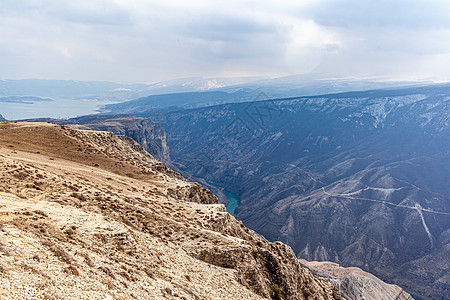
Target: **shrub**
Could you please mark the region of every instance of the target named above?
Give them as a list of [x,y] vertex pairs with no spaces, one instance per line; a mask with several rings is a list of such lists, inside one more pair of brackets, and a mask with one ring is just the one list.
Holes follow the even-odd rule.
[[78,270],[75,266],[71,265],[67,267],[63,270],[68,274],[75,275],[75,276],[79,276],[80,274]]
[[259,258],[260,254],[257,250],[252,250],[252,254],[255,259],[258,258]]
[[274,299],[280,300],[284,298],[282,296],[282,292],[281,290],[277,284],[276,284],[272,285],[273,300]]
[[72,257],[63,249],[60,247],[58,246],[51,249],[58,258],[62,261],[68,264],[71,264],[73,261]]

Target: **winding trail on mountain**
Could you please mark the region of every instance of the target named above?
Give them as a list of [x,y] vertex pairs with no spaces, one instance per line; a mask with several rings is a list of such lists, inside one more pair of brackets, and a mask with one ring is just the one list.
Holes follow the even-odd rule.
[[430,240],[431,246],[432,248],[433,246],[433,238],[431,233],[426,223],[422,213],[422,208],[420,204],[416,203],[415,206],[416,209],[418,213],[419,214],[422,221],[423,226]]
[[331,194],[326,191],[324,187],[322,187],[322,190],[324,194],[329,196],[343,198],[354,200],[358,200],[374,202],[385,204],[397,207],[407,208],[408,209],[420,211],[420,215],[422,216],[422,211],[430,213],[446,215],[450,216],[450,213],[443,212],[431,210],[432,209],[428,209],[422,208],[419,204],[420,208],[417,207],[418,204],[416,202],[416,206],[409,206],[400,204],[396,204],[386,201],[357,197],[353,197],[347,196],[350,194]]

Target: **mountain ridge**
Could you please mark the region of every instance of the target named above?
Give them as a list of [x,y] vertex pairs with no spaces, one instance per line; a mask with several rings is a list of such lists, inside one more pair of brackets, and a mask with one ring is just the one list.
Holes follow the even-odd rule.
[[[401,89],[360,92],[273,100],[263,97],[259,101],[161,113],[147,114],[165,127],[173,163],[181,170],[225,188],[242,199],[235,215],[247,225],[270,240],[280,240],[291,245],[298,256],[310,260],[331,260],[346,266],[357,266],[378,276],[384,280],[398,284],[415,297],[432,299],[446,295],[450,284],[444,275],[448,267],[445,257],[448,253],[448,206],[449,150],[450,90],[448,84]],[[425,271],[428,275],[427,280],[420,279]],[[439,265],[440,258],[445,262]]]
[[317,278],[299,264],[291,248],[279,242],[271,243],[260,239],[229,214],[212,193],[188,181],[162,163],[156,160],[132,139],[106,132],[79,130],[51,123],[0,123],[0,282],[0,292],[2,296],[16,299],[73,297],[79,299],[181,298],[190,299],[213,298],[267,299],[281,295],[287,299],[305,299],[309,297],[320,299],[344,299],[328,281]]

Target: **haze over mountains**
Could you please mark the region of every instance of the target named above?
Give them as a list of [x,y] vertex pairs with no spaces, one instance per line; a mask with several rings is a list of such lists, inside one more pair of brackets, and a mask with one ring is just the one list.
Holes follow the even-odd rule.
[[236,217],[242,219],[245,224],[270,240],[281,240],[292,246],[298,257],[313,260],[330,260],[346,266],[358,266],[388,281],[397,283],[418,298],[445,298],[449,290],[448,272],[450,213],[449,200],[450,140],[450,86],[441,85],[274,100],[267,99],[264,94],[254,102],[229,104],[170,112],[141,113],[136,115],[148,116],[162,124],[166,131],[172,162],[182,171],[221,186],[239,196],[241,201],[236,211]]
[[[111,104],[139,98],[148,102],[148,109],[164,109],[177,107],[188,108],[235,102],[250,101],[263,91],[271,97],[283,97],[303,95],[315,95],[327,92],[339,92],[389,87],[420,83],[408,82],[398,82],[394,83],[377,79],[329,79],[318,76],[308,76],[299,75],[277,78],[248,77],[236,78],[187,78],[147,84],[132,84],[108,82],[89,81],[53,80],[27,79],[19,80],[0,80],[0,102],[2,106],[2,113],[9,119],[24,119],[40,117],[66,118],[95,113],[100,109],[103,113],[113,113],[118,110],[125,111],[123,107],[109,106]],[[53,101],[52,106],[41,101]],[[177,93],[188,93],[181,97]],[[211,94],[201,92],[215,92]]]
[[[291,246],[297,256],[308,260],[333,261],[345,266],[357,266],[401,287],[418,299],[445,299],[449,291],[450,221],[449,188],[450,176],[450,84],[437,84],[301,97],[274,99],[256,87],[242,88],[246,84],[210,91],[163,94],[146,97],[105,107],[103,113],[130,114],[135,118],[120,116],[93,116],[68,120],[42,119],[85,129],[105,130],[131,136],[143,145],[156,140],[148,150],[155,149],[155,155],[170,163],[187,176],[218,185],[239,196],[240,204],[236,210],[236,216],[247,226],[272,241],[280,240]],[[293,83],[288,91],[274,84],[272,91],[288,95],[299,91]],[[352,85],[339,80],[329,90],[351,89]],[[168,159],[165,133],[170,151],[170,160]],[[316,83],[330,85],[325,80]]]
[[[318,76],[302,75],[284,77],[268,79],[260,79],[240,84],[224,85],[219,88],[197,89],[190,89],[185,86],[184,89],[178,90],[175,84],[175,89],[177,93],[172,92],[174,87],[167,86],[169,94],[152,95],[135,100],[117,104],[106,105],[101,111],[103,113],[136,113],[145,111],[149,112],[157,110],[173,110],[208,106],[227,103],[254,101],[263,92],[267,97],[274,98],[289,97],[301,95],[317,95],[327,93],[331,93],[382,88],[388,88],[422,84],[421,82],[393,82],[378,80],[342,78],[341,79],[325,78]],[[212,81],[203,79],[202,81],[206,84]]]

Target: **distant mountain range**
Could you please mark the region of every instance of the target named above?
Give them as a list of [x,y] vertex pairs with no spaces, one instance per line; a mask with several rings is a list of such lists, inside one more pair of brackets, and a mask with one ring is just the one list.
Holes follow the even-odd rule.
[[264,93],[254,102],[226,104],[186,110],[135,114],[153,118],[165,128],[172,161],[180,170],[223,187],[240,197],[241,202],[236,211],[236,217],[242,219],[245,224],[272,241],[279,240],[292,246],[297,256],[308,260],[333,261],[345,266],[356,266],[375,274],[384,280],[398,284],[418,299],[443,299],[449,294],[450,214],[450,84],[384,90],[377,90],[271,100]]
[[142,84],[135,84],[93,81],[55,80],[30,79],[14,80],[0,80],[0,97],[12,96],[17,97],[31,96],[38,97],[45,97],[59,99],[105,99],[122,101],[150,95],[185,92],[197,92],[215,90],[230,86],[245,84],[245,83],[262,79],[259,77],[249,77],[247,78],[213,78],[209,79],[199,78],[187,78],[154,83]]
[[0,97],[0,102],[7,103],[25,103],[32,104],[35,102],[49,102],[54,101],[54,100],[46,98],[37,97],[33,96],[6,96],[4,97]]
[[362,79],[342,79],[325,78],[309,75],[296,75],[277,78],[253,77],[227,78],[185,78],[153,83],[139,84],[121,83],[97,81],[55,80],[31,79],[9,80],[0,80],[0,96],[14,96],[18,97],[29,96],[56,99],[105,99],[121,101],[134,99],[151,95],[156,95],[193,92],[218,91],[229,93],[238,92],[251,92],[258,93],[263,90],[272,97],[282,97],[302,95],[312,95],[358,90],[362,90],[400,86],[424,83],[422,82],[394,82]]
[[24,79],[20,80],[0,80],[0,96],[31,96],[55,99],[99,99],[128,100],[145,95],[148,93],[144,91],[147,85],[142,84],[122,84],[110,82],[77,81],[69,80],[53,80],[31,79]]
[[223,84],[220,88],[212,86],[208,89],[201,88],[193,89],[201,83],[206,86],[216,80],[199,79],[194,83],[187,81],[189,84],[181,85],[173,81],[167,83],[156,84],[165,86],[164,91],[169,92],[164,94],[153,94],[130,101],[114,104],[105,105],[99,112],[112,114],[121,113],[153,113],[156,111],[171,111],[217,105],[228,103],[233,103],[253,101],[257,101],[261,94],[269,98],[295,97],[299,95],[321,95],[319,94],[369,90],[393,88],[404,88],[410,86],[419,86],[424,83],[412,82],[398,82],[394,83],[390,82],[347,79],[331,79],[317,78],[297,75],[293,76],[270,79],[261,79],[240,84],[231,84],[233,81],[226,82],[231,85]]
[[[421,82],[398,82],[394,83],[385,81],[361,79],[340,79],[326,78],[310,75],[298,75],[278,78],[249,77],[235,78],[186,78],[153,83],[137,84],[91,81],[30,79],[14,80],[0,80],[0,102],[3,103],[0,112],[10,120],[37,118],[70,118],[100,112],[104,114],[115,114],[119,112],[129,111],[130,113],[146,111],[163,110],[173,110],[208,106],[220,104],[250,101],[256,98],[262,91],[270,97],[285,97],[303,95],[315,95],[332,92],[339,92],[389,87],[416,84]],[[136,100],[133,102],[122,105],[122,101]],[[48,105],[42,101],[52,101],[53,105]]]

